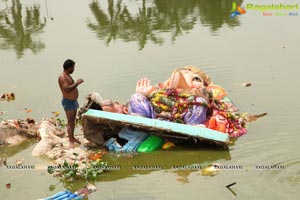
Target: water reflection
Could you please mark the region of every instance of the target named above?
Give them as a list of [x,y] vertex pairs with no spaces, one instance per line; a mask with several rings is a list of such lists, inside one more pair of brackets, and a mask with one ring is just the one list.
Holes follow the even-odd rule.
[[[190,175],[194,173],[204,176],[212,176],[217,175],[212,172],[204,174],[202,169],[197,168],[211,165],[213,163],[220,162],[226,160],[231,160],[231,156],[229,151],[219,151],[205,150],[200,148],[194,149],[179,148],[168,151],[155,151],[150,153],[140,153],[132,157],[125,153],[123,154],[110,152],[106,154],[103,161],[108,162],[108,166],[119,166],[121,170],[113,170],[102,173],[96,180],[88,182],[96,185],[100,182],[112,182],[132,177],[136,177],[144,175],[149,175],[150,173],[160,171],[157,167],[161,166],[161,171],[175,175],[177,181],[183,184],[189,183]],[[63,181],[56,183],[58,184],[62,183],[64,188],[74,192],[87,184],[85,180],[76,180],[76,182],[70,182],[61,180]],[[188,169],[181,169],[187,166],[196,166],[196,168],[190,170]],[[50,184],[49,190],[54,186]],[[152,167],[157,168],[152,170]]]
[[34,54],[38,53],[41,49],[45,48],[45,44],[38,40],[32,39],[39,33],[41,33],[46,24],[46,18],[41,19],[40,14],[40,8],[38,5],[28,6],[25,7],[25,12],[22,12],[22,5],[19,0],[12,0],[10,8],[7,4],[7,9],[0,11],[0,48],[3,49],[13,48],[16,52],[18,58],[22,57],[26,49],[30,49]]
[[87,183],[91,183],[99,187],[99,184],[106,182],[113,182],[133,177],[137,177],[149,174],[155,172],[161,172],[176,176],[175,181],[179,182],[183,184],[188,184],[192,174],[207,176],[214,176],[218,174],[213,171],[208,170],[206,166],[211,166],[212,164],[228,160],[231,160],[230,151],[206,150],[208,149],[197,146],[197,148],[177,147],[171,150],[159,150],[149,153],[121,153],[109,152],[103,157],[103,161],[108,163],[108,167],[112,168],[112,170],[106,171],[101,174],[94,180],[90,180],[78,179],[74,181],[69,181],[61,179],[56,179],[58,180],[49,184],[48,189],[50,192],[62,187],[73,192],[87,185]]
[[[201,23],[204,25],[209,26],[212,32],[218,31],[224,24],[226,24],[230,27],[239,26],[240,24],[237,17],[233,18],[234,19],[230,18],[230,12],[232,8],[232,0],[224,0],[226,1],[218,0],[207,1],[205,0],[199,0],[198,7],[200,18]],[[237,0],[233,1],[235,2],[240,5],[241,5],[243,1],[241,0]]]
[[[143,49],[148,41],[152,42],[159,45],[164,42],[162,35],[163,32],[167,32],[171,33],[171,40],[175,41],[177,37],[193,29],[195,25],[199,22],[206,26],[209,26],[211,31],[215,34],[223,25],[227,24],[230,27],[232,27],[240,25],[238,18],[230,19],[230,13],[232,5],[232,0],[184,0],[167,0],[139,1],[138,10],[133,10],[128,8],[127,4],[132,4],[132,2],[119,0],[118,1],[108,0],[106,10],[106,2],[93,1],[89,6],[96,20],[95,24],[88,19],[87,25],[91,30],[97,33],[97,37],[101,40],[104,40],[108,46],[112,40],[120,39],[126,42],[133,41],[137,41],[140,49]],[[242,4],[241,0],[237,1],[237,3]]]
[[[36,139],[31,139],[27,140],[18,145],[12,146],[3,145],[2,147],[0,144],[0,160],[2,159],[11,157],[16,154],[31,146],[36,143]],[[0,165],[1,167],[1,163]]]

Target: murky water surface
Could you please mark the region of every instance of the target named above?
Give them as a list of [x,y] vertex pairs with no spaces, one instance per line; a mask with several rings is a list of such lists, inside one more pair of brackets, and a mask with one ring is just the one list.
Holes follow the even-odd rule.
[[[11,119],[32,117],[38,120],[44,117],[50,117],[53,111],[63,112],[60,102],[61,96],[56,79],[62,70],[62,64],[65,59],[72,58],[77,62],[74,78],[82,78],[86,81],[79,88],[80,94],[79,103],[83,104],[85,95],[93,91],[100,93],[103,97],[126,102],[134,91],[136,82],[139,78],[147,76],[154,83],[164,81],[174,69],[190,64],[200,67],[211,76],[212,80],[228,90],[229,95],[243,112],[256,113],[268,112],[267,116],[249,125],[247,134],[236,141],[229,151],[217,151],[209,149],[187,149],[181,148],[171,151],[160,151],[129,158],[114,154],[107,155],[106,160],[110,163],[121,166],[121,170],[103,174],[95,183],[99,191],[91,195],[89,199],[201,199],[297,199],[300,195],[299,118],[300,102],[299,78],[300,10],[262,11],[247,9],[247,4],[259,5],[266,4],[300,4],[300,1],[235,1],[246,8],[245,14],[230,18],[233,1],[221,0],[182,0],[116,1],[110,0],[80,1],[0,0],[0,93],[15,92],[17,100],[8,103],[4,102],[0,104],[0,111],[6,111],[0,117],[4,119]],[[24,171],[8,170],[0,167],[0,187],[1,199],[36,199],[52,194],[66,188],[73,191],[83,186],[87,182],[78,182],[74,184],[61,183],[43,170],[31,170]],[[18,159],[25,158],[25,164],[46,165],[48,160],[29,156],[34,146],[32,141],[15,148],[1,148],[1,156],[9,156],[8,161],[12,163]],[[242,166],[241,170],[221,170],[218,174],[205,176],[200,170],[172,171],[173,166],[197,164],[205,166],[218,161],[221,165]],[[164,169],[153,171],[133,170],[133,165],[160,165]],[[262,168],[275,164],[280,165],[284,169],[268,170]],[[247,88],[242,86],[242,82],[251,82],[252,86]],[[224,186],[236,182],[231,191]],[[4,188],[7,182],[11,183],[11,189]],[[33,110],[29,113],[24,112],[25,108]],[[266,12],[274,16],[264,16]]]

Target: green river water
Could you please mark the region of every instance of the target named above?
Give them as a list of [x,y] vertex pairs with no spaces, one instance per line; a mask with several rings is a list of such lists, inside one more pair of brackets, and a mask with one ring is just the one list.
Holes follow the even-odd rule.
[[[118,0],[89,0],[83,1],[61,0],[0,0],[0,93],[11,92],[16,93],[16,100],[12,102],[1,102],[0,111],[6,111],[0,118],[7,119],[21,119],[32,117],[38,121],[45,117],[51,117],[53,111],[58,111],[65,118],[60,102],[61,96],[56,79],[61,72],[64,59],[71,58],[76,61],[76,69],[73,75],[74,79],[82,78],[86,81],[79,88],[80,95],[79,100],[81,106],[85,101],[84,96],[93,91],[100,93],[102,97],[126,102],[134,92],[136,81],[142,77],[148,77],[154,83],[165,81],[174,69],[190,64],[198,66],[211,76],[212,80],[227,89],[229,96],[242,111],[254,114],[268,112],[267,116],[249,124],[248,133],[240,138],[226,152],[203,148],[193,149],[177,147],[173,150],[141,154],[131,158],[111,153],[104,157],[110,164],[120,166],[121,170],[111,171],[100,176],[94,183],[99,189],[87,198],[92,200],[105,199],[117,200],[196,199],[300,199],[300,125],[299,121],[300,101],[299,57],[300,33],[300,1],[289,0],[235,1],[246,8],[245,14],[230,18],[230,14],[233,1],[221,0]],[[84,181],[72,183],[62,183],[44,170],[8,170],[1,166],[0,171],[0,199],[36,199],[49,196],[65,188],[74,191],[88,183]],[[16,147],[1,148],[0,157],[8,156],[8,163],[24,158],[24,164],[36,166],[50,164],[46,159],[30,157],[36,141],[29,141]],[[215,162],[228,166],[241,166],[240,170],[222,170],[216,175],[206,176],[199,170],[175,171],[172,166],[198,164],[205,166]],[[273,10],[263,11],[247,9],[248,4],[261,5],[281,4],[286,5],[299,5],[299,10]],[[162,170],[133,170],[134,165],[155,165],[162,166]],[[281,169],[269,170],[263,166],[279,165]],[[243,82],[252,82],[251,87],[242,87]],[[236,181],[231,191],[225,186]],[[11,188],[6,190],[5,183],[11,183]],[[30,113],[23,112],[25,108],[32,109]]]

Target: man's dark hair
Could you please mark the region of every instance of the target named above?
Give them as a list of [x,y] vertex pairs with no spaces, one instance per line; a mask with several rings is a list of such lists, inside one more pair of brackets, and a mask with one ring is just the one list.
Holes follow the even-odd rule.
[[75,66],[75,62],[73,60],[69,59],[68,59],[64,62],[63,66],[64,70],[68,70],[67,69]]

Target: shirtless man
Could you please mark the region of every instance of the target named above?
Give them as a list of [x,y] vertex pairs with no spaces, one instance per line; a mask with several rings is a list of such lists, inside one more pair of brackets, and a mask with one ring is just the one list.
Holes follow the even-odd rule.
[[69,59],[64,62],[63,66],[64,70],[60,75],[58,79],[58,81],[62,94],[63,98],[62,99],[62,104],[65,111],[68,123],[67,128],[68,135],[71,149],[72,148],[74,148],[74,142],[78,143],[80,144],[79,140],[77,140],[74,136],[76,113],[79,106],[77,101],[79,93],[78,94],[77,86],[82,83],[83,83],[83,79],[78,79],[75,83],[74,81],[71,76],[71,75],[74,71],[75,66],[75,62],[73,60]]

